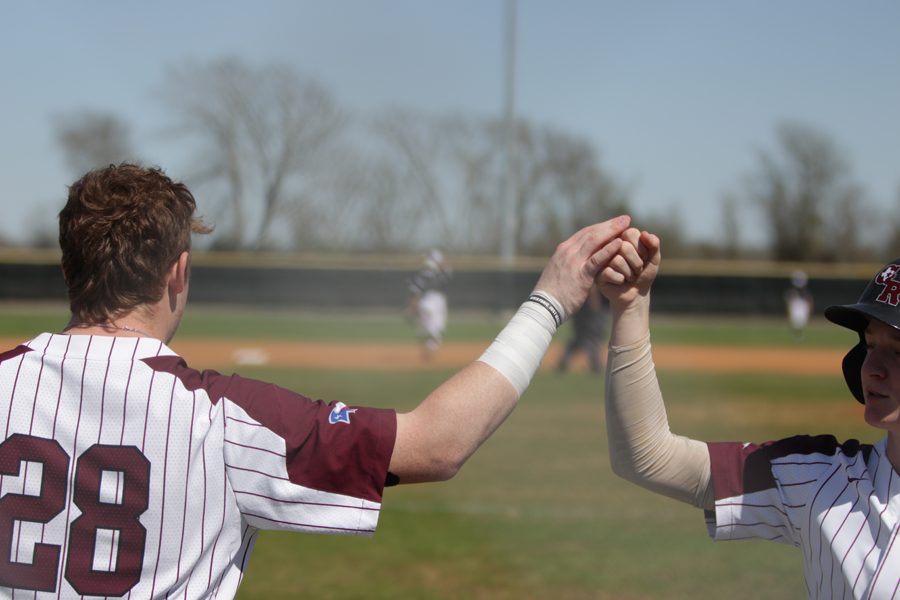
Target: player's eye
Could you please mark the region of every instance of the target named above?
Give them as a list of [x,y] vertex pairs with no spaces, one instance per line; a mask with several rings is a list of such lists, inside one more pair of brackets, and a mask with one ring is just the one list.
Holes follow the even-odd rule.
[[900,346],[890,345],[884,346],[886,345],[879,346],[873,343],[866,343],[865,346],[868,353],[878,352],[883,357],[888,357],[900,359]]

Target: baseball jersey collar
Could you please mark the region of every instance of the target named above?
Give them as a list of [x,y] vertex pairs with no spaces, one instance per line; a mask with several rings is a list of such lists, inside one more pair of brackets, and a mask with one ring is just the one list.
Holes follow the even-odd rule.
[[68,358],[80,358],[92,360],[133,360],[165,355],[177,355],[174,351],[161,341],[155,338],[57,334],[44,332],[23,345],[48,355],[53,355]]

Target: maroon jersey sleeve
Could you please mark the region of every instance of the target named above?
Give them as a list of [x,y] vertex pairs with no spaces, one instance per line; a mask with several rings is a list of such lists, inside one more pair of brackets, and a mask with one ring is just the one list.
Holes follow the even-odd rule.
[[[179,357],[160,357],[146,360],[155,367],[177,373],[188,388],[205,390],[214,404],[224,399],[240,410],[226,412],[226,441],[234,455],[244,446],[247,454],[272,452],[283,453],[287,476],[291,483],[314,490],[349,496],[380,503],[396,436],[396,415],[393,410],[361,407],[349,407],[339,402],[316,401],[276,385],[235,375],[225,376],[213,371],[200,372],[189,369]],[[257,432],[260,427],[272,432],[284,445],[279,448],[270,447]]]

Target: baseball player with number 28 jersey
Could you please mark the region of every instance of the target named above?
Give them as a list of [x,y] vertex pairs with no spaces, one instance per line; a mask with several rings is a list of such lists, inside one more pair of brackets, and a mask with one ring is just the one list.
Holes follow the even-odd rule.
[[[0,446],[1,492],[0,548],[11,548],[11,556],[0,569],[0,584],[11,587],[53,592],[61,574],[64,586],[81,595],[153,597],[161,591],[193,597],[200,593],[234,595],[258,529],[293,529],[312,532],[371,534],[375,529],[395,434],[395,420],[392,411],[326,405],[257,381],[192,370],[163,342],[143,337],[44,334],[0,357],[0,409],[7,416],[5,441]],[[144,563],[153,565],[151,573],[142,573]]]
[[68,201],[59,216],[62,263],[73,317],[63,332],[43,333],[0,355],[0,596],[30,598],[232,598],[237,591],[259,529],[280,529],[318,533],[370,535],[376,530],[385,485],[449,479],[509,414],[528,385],[559,325],[583,303],[596,275],[618,251],[628,218],[623,216],[581,230],[560,245],[542,273],[535,290],[485,352],[406,413],[314,400],[270,383],[191,368],[169,345],[182,318],[189,289],[191,234],[210,231],[194,214],[197,205],[190,191],[158,170],[125,163],[91,171],[70,187]]
[[859,343],[844,357],[843,372],[852,394],[865,405],[865,420],[871,426],[886,432],[886,436],[873,445],[851,440],[841,443],[832,435],[797,436],[759,444],[733,443],[705,443],[671,434],[652,359],[649,330],[649,291],[660,264],[659,239],[650,233],[628,229],[621,254],[601,276],[603,293],[610,299],[613,310],[606,395],[607,425],[612,466],[617,474],[651,490],[705,509],[709,534],[718,541],[757,538],[795,545],[802,553],[806,587],[809,598],[900,598],[900,389],[900,258],[882,268],[871,280],[857,303],[826,308],[827,319],[859,333]]

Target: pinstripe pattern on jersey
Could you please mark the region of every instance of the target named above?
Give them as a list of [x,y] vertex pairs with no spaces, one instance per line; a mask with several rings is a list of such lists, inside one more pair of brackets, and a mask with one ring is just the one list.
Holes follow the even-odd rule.
[[765,444],[709,443],[709,449],[716,502],[715,511],[707,511],[707,524],[710,535],[717,540],[759,538],[792,544],[802,550],[806,586],[810,598],[896,598],[900,578],[900,545],[895,545],[900,513],[900,479],[885,456],[886,438],[872,446],[850,440],[841,444],[832,436],[799,436]]
[[[161,356],[145,360],[154,369],[175,374],[188,389],[207,389],[211,398],[225,398],[241,410],[227,412],[228,424],[241,434],[234,436],[228,435],[226,451],[235,450],[244,439],[249,444],[241,454],[254,456],[252,462],[265,459],[266,449],[280,455],[279,464],[287,463],[287,476],[291,482],[317,489],[366,499],[372,502],[380,502],[385,474],[371,471],[371,463],[387,463],[393,450],[395,419],[393,411],[358,407],[352,419],[360,424],[351,426],[329,424],[328,416],[334,406],[321,400],[313,401],[276,385],[233,375],[224,376],[212,371],[199,372],[188,368],[179,356]],[[324,453],[315,445],[303,442],[313,438],[331,451]],[[289,456],[285,456],[284,445],[290,448]]]
[[[97,530],[93,569],[115,573],[120,552],[143,552],[143,571],[128,596],[138,598],[161,594],[179,598],[232,597],[238,587],[259,529],[285,529],[337,533],[370,534],[375,530],[396,424],[393,411],[357,409],[351,424],[328,425],[329,406],[274,386],[209,371],[195,372],[161,342],[152,339],[44,334],[0,357],[0,432],[56,439],[70,458],[69,481],[77,480],[76,459],[97,444],[135,448],[149,463],[149,508],[138,518],[147,535],[143,548],[130,548],[128,539],[115,530]],[[72,522],[82,514],[69,491],[63,511],[46,524],[17,520],[11,550],[16,562],[31,563],[36,542],[61,547],[56,593],[25,593],[29,598],[79,598],[67,578],[65,556]],[[0,475],[0,494],[40,494],[42,463],[23,462],[17,475]],[[98,494],[108,502],[122,502],[127,471],[103,471]],[[0,595],[12,591],[0,586]]]

